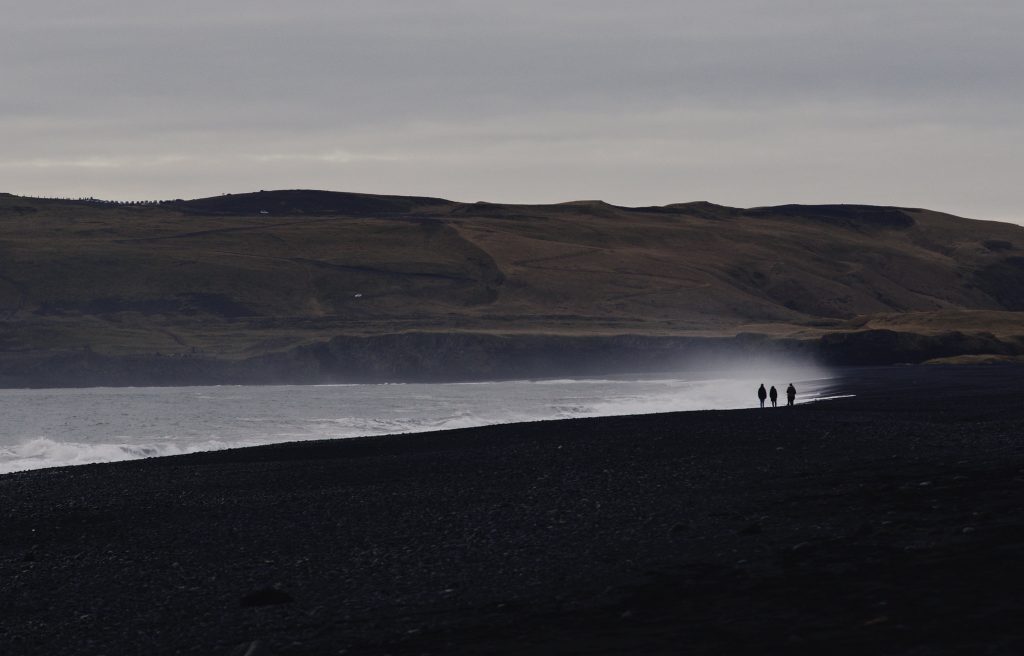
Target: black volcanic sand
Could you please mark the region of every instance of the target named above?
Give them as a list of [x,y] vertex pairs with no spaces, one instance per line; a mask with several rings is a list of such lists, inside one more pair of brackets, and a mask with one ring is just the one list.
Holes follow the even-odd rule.
[[843,385],[860,396],[788,409],[702,412],[535,423],[407,436],[304,443],[0,476],[0,653],[9,654],[728,654],[1024,654],[1024,370],[998,367],[914,367],[859,371]]

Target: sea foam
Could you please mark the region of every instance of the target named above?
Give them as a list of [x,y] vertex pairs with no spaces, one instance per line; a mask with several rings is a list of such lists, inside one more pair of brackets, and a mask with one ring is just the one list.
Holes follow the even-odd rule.
[[[495,382],[477,385],[436,384],[169,388],[109,388],[0,391],[0,473],[42,468],[172,455],[285,442],[444,430],[529,421],[699,410],[756,407],[755,391],[760,380],[658,378],[645,379],[573,379]],[[779,386],[794,380],[800,391],[798,402],[827,397],[830,381],[816,374],[801,378],[794,371],[763,380]]]
[[218,441],[195,442],[182,446],[169,441],[157,443],[100,443],[94,444],[60,441],[44,437],[36,437],[13,445],[0,447],[0,474],[51,467],[88,464],[207,451],[248,445],[240,443],[229,443]]

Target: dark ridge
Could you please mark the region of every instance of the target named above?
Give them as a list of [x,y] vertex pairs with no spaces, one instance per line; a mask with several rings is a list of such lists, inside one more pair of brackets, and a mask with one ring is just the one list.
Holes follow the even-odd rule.
[[1004,240],[988,240],[982,243],[989,250],[995,252],[1009,250],[1014,250],[1014,245],[1012,242]]
[[1007,258],[984,267],[977,271],[973,276],[975,285],[997,301],[1003,307],[1012,311],[1024,311],[1024,257],[1016,256]]
[[988,354],[1005,355],[1019,355],[1023,344],[1012,340],[1002,341],[989,334],[965,334],[956,330],[935,335],[925,335],[887,330],[868,330],[864,331],[826,334],[818,340],[816,347],[819,359],[831,365],[846,366],[871,366],[880,364],[921,363],[936,359],[966,355]]
[[905,229],[915,226],[915,220],[904,212],[905,208],[859,205],[804,205],[791,204],[771,207],[752,208],[744,211],[744,215],[761,218],[801,218],[845,228],[857,229],[862,228]]
[[508,210],[510,206],[482,201],[470,203],[454,204],[449,213],[453,215],[461,215],[484,216],[499,214],[505,214]]
[[599,199],[591,199],[587,200],[579,200],[556,203],[546,206],[561,209],[574,209],[578,208],[589,209],[629,209],[620,206],[616,206]]
[[662,206],[652,206],[628,208],[628,211],[658,214],[666,214],[692,216],[708,219],[719,219],[738,215],[743,211],[736,208],[716,204],[705,201],[697,201],[684,203],[675,203]]
[[621,211],[629,211],[633,209],[612,205],[600,200],[581,200],[561,203],[545,204],[508,204],[479,201],[473,203],[455,204],[449,213],[452,215],[482,217],[496,216],[504,219],[513,218],[540,218],[557,214],[585,214],[604,216]]
[[418,209],[435,208],[454,205],[451,201],[437,198],[406,196],[392,196],[309,190],[280,190],[228,195],[184,201],[176,201],[166,204],[187,213],[212,215],[344,215],[357,216],[391,214],[407,214]]
[[686,212],[667,206],[645,206],[641,207],[636,207],[628,208],[630,212],[635,212],[653,214],[680,215],[686,214]]

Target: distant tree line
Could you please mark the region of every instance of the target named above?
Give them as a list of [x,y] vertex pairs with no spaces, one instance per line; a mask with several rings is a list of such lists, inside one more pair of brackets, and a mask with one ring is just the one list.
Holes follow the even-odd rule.
[[73,197],[51,196],[36,196],[31,198],[38,200],[43,200],[73,202],[99,205],[128,206],[140,206],[147,205],[151,206],[182,202],[182,199],[166,200],[145,200],[129,201],[100,199],[93,197]]

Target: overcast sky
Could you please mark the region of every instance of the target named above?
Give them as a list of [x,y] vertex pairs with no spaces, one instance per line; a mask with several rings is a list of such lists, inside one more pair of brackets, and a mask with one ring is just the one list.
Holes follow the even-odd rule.
[[1024,222],[1024,5],[1020,0],[635,0],[521,0],[497,3],[486,0],[175,0],[9,0],[0,27],[0,191],[31,195],[62,195],[128,199],[195,197],[262,189],[303,188],[439,196],[463,201],[550,202],[597,198],[625,206],[704,200],[735,206],[837,202],[923,206],[973,217]]

